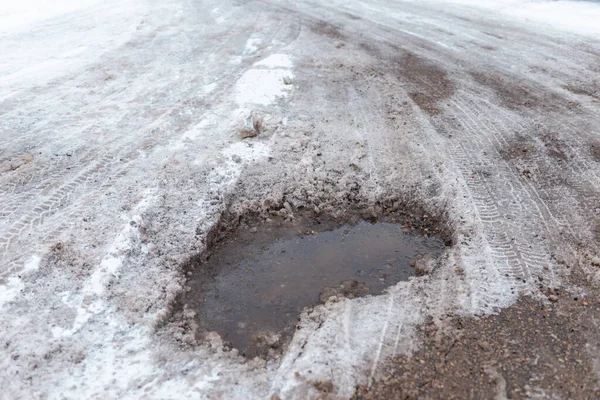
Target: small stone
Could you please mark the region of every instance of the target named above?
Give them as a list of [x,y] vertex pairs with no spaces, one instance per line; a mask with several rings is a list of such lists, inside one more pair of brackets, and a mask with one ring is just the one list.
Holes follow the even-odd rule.
[[587,301],[584,301],[583,304],[583,306],[587,307],[589,304]]
[[480,341],[479,343],[478,341],[478,346],[483,350],[487,351],[490,347],[490,345],[489,343],[484,341]]
[[285,85],[289,85],[293,82],[291,82],[291,78],[286,76],[287,77],[283,77],[283,82]]
[[250,230],[251,233],[255,233],[257,232],[257,228],[256,227],[252,227]]
[[600,257],[593,257],[591,260],[591,264],[594,266],[596,266],[600,267]]
[[548,295],[548,299],[552,302],[557,302],[558,300],[558,296],[554,295],[550,295],[549,297]]
[[239,135],[243,138],[251,138],[257,136],[261,132],[263,121],[263,117],[252,112],[242,121],[241,120],[238,130]]

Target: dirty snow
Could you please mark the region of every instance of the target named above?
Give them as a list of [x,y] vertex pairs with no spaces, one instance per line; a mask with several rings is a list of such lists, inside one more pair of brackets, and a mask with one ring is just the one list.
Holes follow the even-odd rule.
[[[267,398],[276,392],[283,398],[313,398],[320,394],[312,382],[332,380],[335,397],[348,398],[356,386],[377,378],[387,358],[413,352],[420,344],[415,328],[428,316],[439,322],[452,315],[483,315],[512,304],[522,294],[541,296],[540,288],[560,287],[570,265],[579,265],[592,282],[598,271],[588,260],[600,255],[597,244],[600,148],[596,147],[598,132],[598,4],[586,2],[526,2],[412,1],[393,3],[378,0],[321,2],[129,1],[2,4],[0,15],[0,126],[0,381],[0,398]],[[249,212],[262,216],[285,210],[285,205],[336,214],[357,203],[376,213],[404,199],[448,220],[454,244],[435,264],[434,274],[398,284],[381,296],[331,302],[302,312],[300,328],[282,357],[268,361],[246,360],[224,350],[217,334],[196,346],[190,328],[173,320],[172,302],[185,286],[182,266],[206,248],[209,235],[225,211],[234,216]],[[236,129],[253,112],[265,117],[259,136],[243,140]]]

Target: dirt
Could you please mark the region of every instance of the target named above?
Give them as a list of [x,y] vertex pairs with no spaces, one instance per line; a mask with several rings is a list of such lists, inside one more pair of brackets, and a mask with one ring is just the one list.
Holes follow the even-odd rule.
[[454,90],[454,86],[443,69],[436,65],[414,54],[409,54],[398,60],[398,65],[401,69],[400,72],[402,80],[406,80],[411,84],[415,86],[416,90],[409,93],[412,100],[424,111],[430,115],[436,115],[440,113],[438,106],[439,102],[451,96]]
[[440,325],[430,320],[418,329],[424,340],[422,348],[413,355],[400,357],[389,362],[383,370],[382,377],[371,386],[362,386],[357,388],[354,399],[390,399],[442,398],[455,399],[507,398],[512,399],[541,398],[565,398],[592,399],[600,397],[600,376],[595,355],[600,350],[597,330],[600,325],[600,291],[588,285],[581,271],[571,275],[571,280],[577,282],[579,288],[576,292],[562,291],[549,296],[550,301],[541,301],[536,298],[524,297],[511,307],[501,310],[496,315],[480,318],[456,317]]
[[557,111],[560,109],[575,106],[568,99],[562,98],[558,93],[554,93],[542,87],[532,85],[528,83],[521,83],[517,80],[491,73],[484,73],[477,71],[471,71],[470,74],[476,82],[489,88],[493,91],[500,101],[502,105],[510,109],[517,110],[526,109],[536,109],[548,111]]
[[584,83],[579,83],[577,84],[573,84],[565,85],[564,88],[573,93],[579,95],[583,95],[591,97],[596,99],[600,99],[600,87],[596,84],[592,83],[588,84]]
[[310,26],[310,29],[317,34],[325,36],[331,39],[338,40],[345,40],[345,35],[341,32],[340,27],[334,24],[322,20],[314,23]]
[[593,158],[596,162],[600,163],[600,143],[595,143],[590,146],[591,154]]

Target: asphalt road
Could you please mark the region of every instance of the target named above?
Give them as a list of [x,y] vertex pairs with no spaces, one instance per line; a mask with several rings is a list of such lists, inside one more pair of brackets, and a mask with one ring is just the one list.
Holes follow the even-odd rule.
[[[0,377],[0,397],[5,398],[280,398],[351,397],[357,385],[367,385],[382,376],[391,357],[411,355],[424,342],[418,327],[431,320],[441,326],[456,316],[485,316],[512,305],[523,295],[545,304],[564,291],[594,297],[600,275],[600,38],[590,33],[565,30],[486,9],[438,2],[340,1],[139,1],[92,3],[49,18],[0,31]],[[432,273],[397,285],[381,296],[331,302],[305,311],[296,334],[282,354],[269,360],[247,360],[223,349],[217,334],[198,341],[187,314],[174,312],[174,299],[185,286],[184,267],[214,239],[254,218],[265,219],[275,213],[289,220],[300,210],[340,217],[358,208],[370,216],[401,210],[417,222],[432,221],[452,244],[441,258],[431,261]],[[591,354],[590,375],[600,378],[598,355]],[[239,136],[257,128],[257,137]]]

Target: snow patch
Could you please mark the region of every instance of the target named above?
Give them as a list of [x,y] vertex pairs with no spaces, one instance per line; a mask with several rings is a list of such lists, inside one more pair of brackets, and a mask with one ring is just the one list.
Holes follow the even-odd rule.
[[203,87],[204,93],[205,95],[209,94],[214,91],[215,88],[216,90],[217,84],[213,82],[213,83],[208,84]]
[[294,77],[291,69],[293,65],[289,56],[284,54],[274,54],[256,63],[253,68],[245,72],[238,81],[236,87],[236,100],[238,104],[250,104],[269,105],[278,98],[287,96],[290,90],[293,86],[284,82]]
[[274,54],[254,64],[257,68],[261,66],[263,67],[278,68],[292,68],[293,64],[289,56],[285,54]]
[[34,254],[24,266],[24,270],[25,272],[29,272],[34,271],[38,269],[41,261],[40,257]]
[[548,24],[555,28],[573,31],[577,33],[598,36],[600,35],[600,4],[596,2],[572,1],[553,1],[551,2],[529,2],[506,11],[514,15],[528,20],[532,20]]
[[478,0],[432,0],[437,3],[443,2],[490,9],[529,22],[540,23],[548,25],[556,29],[565,30],[584,35],[600,36],[600,3],[587,1],[553,0],[488,0],[484,1]]
[[0,287],[0,310],[6,304],[12,301],[17,297],[20,292],[24,290],[24,284],[21,276],[28,274],[30,272],[38,269],[41,259],[38,255],[33,255],[25,264],[22,271],[20,273],[8,278],[6,284]]
[[23,0],[19,1],[6,1],[0,2],[0,31],[4,31],[13,28],[71,12],[100,3],[100,0],[56,0],[52,1],[36,0]]
[[289,78],[293,77],[291,71],[279,69],[273,70],[252,69],[243,74],[237,84],[237,88],[236,101],[240,104],[244,104],[251,103],[263,105],[268,105],[273,102],[279,97],[283,97],[287,96],[288,92],[284,83],[284,78]]
[[232,158],[233,155],[238,156],[244,161],[254,161],[258,158],[262,158],[267,157],[270,153],[270,147],[262,143],[255,143],[251,144],[243,142],[236,142],[223,150],[222,154],[228,158]]
[[22,279],[16,276],[8,278],[6,284],[0,287],[0,309],[7,303],[15,299],[18,294],[23,290],[24,286]]
[[224,163],[212,171],[208,177],[208,181],[212,184],[219,186],[228,187],[235,184],[239,178],[243,170],[244,164],[251,161],[255,161],[267,157],[270,153],[270,147],[262,143],[257,143],[237,142],[224,149],[221,153],[224,159]]
[[261,40],[257,38],[251,38],[249,39],[248,39],[245,45],[244,54],[251,54],[257,51],[259,46],[257,45],[261,43]]

